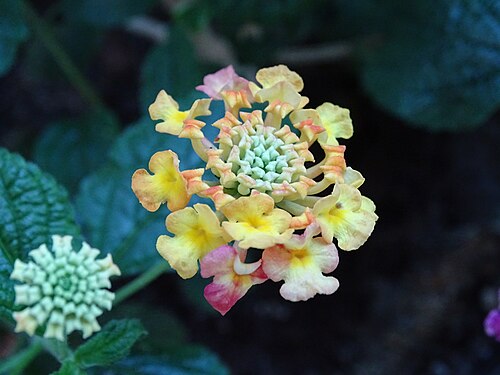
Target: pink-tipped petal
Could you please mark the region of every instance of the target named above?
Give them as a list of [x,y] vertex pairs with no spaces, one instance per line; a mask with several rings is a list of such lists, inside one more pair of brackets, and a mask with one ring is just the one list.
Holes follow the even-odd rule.
[[240,258],[240,251],[245,255],[246,250],[238,250],[234,247],[225,245],[221,246],[207,254],[200,262],[201,274],[204,278],[214,276],[213,282],[205,287],[204,296],[211,306],[223,315],[227,313],[237,301],[245,295],[252,285],[259,284],[267,280],[267,275],[263,272],[260,260],[254,264],[244,264]]
[[224,245],[215,249],[206,255],[201,261],[201,276],[204,278],[212,277],[218,274],[227,273],[231,272],[235,256],[238,255],[234,247],[228,245]]
[[248,85],[248,81],[241,77],[236,74],[232,65],[229,65],[228,67],[221,69],[215,73],[204,76],[203,83],[205,84],[196,87],[197,90],[203,92],[213,99],[222,99],[221,92],[227,90],[236,90],[245,89]]

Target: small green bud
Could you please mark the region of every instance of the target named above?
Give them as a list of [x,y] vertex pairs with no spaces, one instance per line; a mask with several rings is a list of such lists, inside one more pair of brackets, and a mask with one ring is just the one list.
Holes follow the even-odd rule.
[[51,250],[44,244],[28,253],[32,260],[26,263],[16,259],[10,278],[23,283],[15,286],[16,304],[26,306],[22,311],[12,313],[17,323],[15,332],[27,332],[31,336],[39,326],[45,327],[44,338],[55,338],[64,342],[66,336],[76,330],[82,330],[84,339],[100,329],[96,318],[102,314],[104,309],[110,310],[115,294],[105,289],[111,287],[109,277],[120,274],[120,270],[113,262],[110,253],[104,259],[95,259],[101,253],[84,242],[77,253],[72,247],[72,237],[55,235],[51,237],[53,242]]

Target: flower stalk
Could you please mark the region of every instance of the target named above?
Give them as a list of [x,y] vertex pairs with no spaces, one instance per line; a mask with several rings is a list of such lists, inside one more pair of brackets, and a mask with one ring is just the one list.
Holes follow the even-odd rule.
[[148,285],[165,272],[170,268],[167,263],[163,262],[159,262],[147,270],[135,279],[121,288],[116,292],[114,302],[114,306],[119,304],[134,294]]
[[28,1],[21,1],[26,18],[40,40],[47,49],[54,59],[55,63],[59,66],[70,82],[74,86],[81,96],[86,101],[99,112],[105,112],[105,105],[99,96],[85,78],[58,41],[49,26],[37,13],[33,8]]

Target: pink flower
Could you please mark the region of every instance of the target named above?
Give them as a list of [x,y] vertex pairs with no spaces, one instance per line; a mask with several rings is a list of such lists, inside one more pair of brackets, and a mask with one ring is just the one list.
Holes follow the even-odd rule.
[[206,75],[203,80],[204,84],[196,87],[197,90],[203,92],[213,99],[222,99],[221,92],[224,91],[245,91],[250,97],[250,92],[248,88],[248,80],[241,77],[236,74],[232,65],[229,65],[228,67],[221,69],[215,73]]
[[242,263],[246,256],[246,250],[227,245],[223,245],[208,253],[200,262],[201,276],[205,278],[214,276],[213,282],[205,287],[204,294],[207,301],[218,311],[224,316],[238,300],[242,298],[253,285],[262,283],[268,279],[262,269],[261,260],[254,263],[248,264]]

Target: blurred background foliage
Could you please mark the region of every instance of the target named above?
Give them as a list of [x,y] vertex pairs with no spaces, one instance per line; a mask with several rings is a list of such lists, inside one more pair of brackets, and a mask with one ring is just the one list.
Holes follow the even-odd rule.
[[[348,159],[367,176],[366,193],[376,201],[381,219],[372,238],[360,252],[343,258],[338,276],[344,286],[334,296],[300,305],[284,303],[270,286],[254,292],[223,320],[212,313],[201,296],[205,281],[196,278],[186,282],[168,273],[123,308],[142,321],[150,333],[133,354],[107,373],[202,373],[219,374],[227,371],[213,352],[187,342],[196,339],[218,353],[234,373],[374,373],[491,374],[500,373],[499,350],[481,334],[481,316],[493,304],[494,286],[499,284],[500,168],[498,110],[500,103],[500,3],[495,0],[279,0],[275,1],[253,0],[42,0],[36,1],[0,0],[0,145],[37,163],[67,189],[85,238],[94,246],[112,253],[127,279],[162,261],[155,250],[156,237],[164,232],[164,211],[152,215],[141,208],[130,189],[130,177],[135,169],[145,167],[153,152],[170,148],[179,153],[183,170],[200,166],[185,144],[156,134],[146,111],[161,88],[174,96],[184,110],[199,94],[194,89],[206,74],[233,63],[239,73],[251,79],[258,68],[284,62],[302,75],[313,106],[328,100],[351,109],[356,135],[347,142]],[[49,369],[51,365],[37,360],[32,368]],[[297,342],[319,347],[299,350]],[[216,107],[214,118],[224,109]]]

